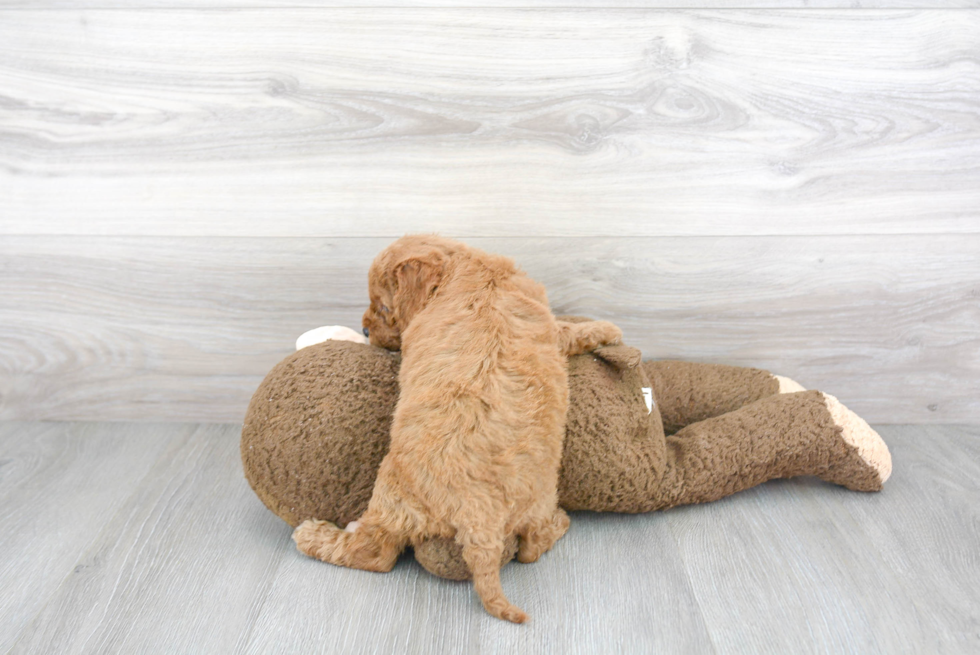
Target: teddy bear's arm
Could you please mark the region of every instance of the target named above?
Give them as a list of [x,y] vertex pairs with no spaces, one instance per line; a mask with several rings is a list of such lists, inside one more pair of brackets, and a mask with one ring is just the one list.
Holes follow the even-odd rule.
[[672,434],[688,425],[733,411],[757,400],[781,393],[804,391],[803,387],[789,379],[774,375],[761,369],[668,360],[644,362],[643,366],[650,380],[655,398],[663,420],[665,434]]

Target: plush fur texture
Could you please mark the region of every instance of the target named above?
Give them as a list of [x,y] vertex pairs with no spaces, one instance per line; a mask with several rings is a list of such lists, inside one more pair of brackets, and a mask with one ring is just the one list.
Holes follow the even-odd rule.
[[382,462],[368,508],[353,530],[344,531],[325,521],[306,521],[293,535],[300,551],[331,563],[377,571],[389,571],[405,546],[433,537],[456,538],[485,609],[494,616],[521,624],[528,616],[505,597],[498,573],[508,537],[519,536],[518,560],[533,563],[566,532],[570,520],[558,506],[557,488],[568,399],[566,353],[583,352],[605,338],[619,340],[619,330],[613,326],[586,333],[572,323],[561,327],[550,312],[544,288],[520,271],[511,260],[435,236],[410,236],[397,240],[375,259],[369,273],[370,306],[362,319],[372,345],[401,351],[400,392],[392,423],[389,452]]
[[[780,383],[769,373],[755,369],[671,361],[640,362],[640,351],[620,345],[569,358],[570,403],[559,484],[559,505],[567,510],[645,512],[676,505],[711,501],[772,478],[810,475],[863,492],[880,490],[891,469],[891,459],[882,439],[853,413],[819,392],[780,393]],[[246,478],[267,507],[292,526],[313,517],[345,525],[365,512],[381,460],[387,450],[392,417],[398,398],[399,353],[346,341],[329,341],[294,352],[273,368],[254,394],[243,424],[241,450]],[[472,575],[453,538],[433,538],[414,545],[415,558],[434,574],[458,580]],[[653,407],[644,404],[643,389],[652,387]],[[502,557],[509,559],[516,547],[512,540]]]

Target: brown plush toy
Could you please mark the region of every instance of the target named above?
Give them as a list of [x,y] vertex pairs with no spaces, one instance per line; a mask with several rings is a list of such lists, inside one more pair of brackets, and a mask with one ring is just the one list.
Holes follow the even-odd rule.
[[[636,513],[716,500],[771,479],[810,475],[859,491],[879,491],[891,473],[891,458],[885,443],[867,423],[828,394],[803,390],[798,384],[758,369],[667,361],[642,362],[640,352],[627,346],[611,346],[569,359],[570,401],[559,489],[563,509]],[[244,421],[241,448],[246,478],[265,505],[293,527],[308,518],[328,520],[342,526],[358,518],[366,509],[380,463],[387,450],[391,417],[397,400],[398,354],[357,342],[352,330],[332,328],[327,341],[299,349],[273,368],[254,394]],[[432,539],[416,547],[415,558],[431,573],[456,580],[470,577],[459,548],[452,539]],[[504,562],[515,556],[516,539],[504,556]]]

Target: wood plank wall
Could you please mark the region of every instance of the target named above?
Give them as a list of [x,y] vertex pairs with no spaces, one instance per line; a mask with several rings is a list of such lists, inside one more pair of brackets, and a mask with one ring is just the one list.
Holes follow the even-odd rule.
[[548,2],[531,9],[523,1],[474,2],[479,9],[349,1],[337,4],[274,0],[0,1],[0,419],[240,421],[253,389],[302,331],[324,324],[358,325],[366,295],[366,269],[375,252],[404,232],[438,231],[514,257],[549,288],[554,310],[615,320],[646,356],[765,367],[831,393],[873,422],[980,422],[980,2],[824,2],[757,0],[729,10],[724,2]]

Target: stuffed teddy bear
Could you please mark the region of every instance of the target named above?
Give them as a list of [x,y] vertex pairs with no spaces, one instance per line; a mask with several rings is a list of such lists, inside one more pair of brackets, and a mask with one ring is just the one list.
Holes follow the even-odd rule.
[[[867,423],[827,393],[805,390],[793,381],[758,369],[674,361],[642,361],[639,350],[618,344],[568,359],[570,399],[559,486],[559,502],[564,509],[638,513],[715,500],[772,479],[809,475],[858,491],[878,491],[891,473],[891,458],[885,443]],[[242,430],[241,450],[246,478],[267,507],[293,527],[308,518],[328,520],[344,527],[365,512],[380,463],[387,451],[391,419],[398,396],[399,354],[366,344],[361,335],[347,328],[330,326],[302,335],[296,350],[271,370],[251,399]],[[446,578],[465,579],[471,576],[453,539],[431,539],[415,548],[415,557],[428,571]],[[504,563],[516,553],[516,537],[504,555]]]

